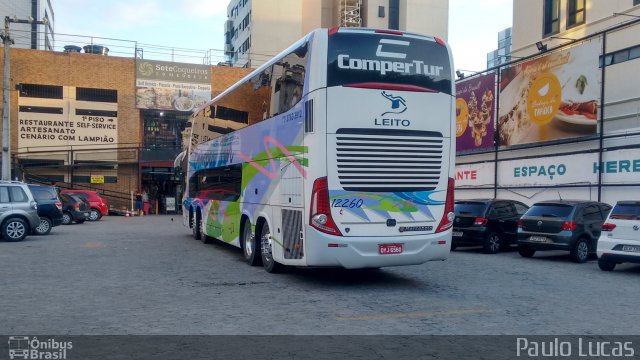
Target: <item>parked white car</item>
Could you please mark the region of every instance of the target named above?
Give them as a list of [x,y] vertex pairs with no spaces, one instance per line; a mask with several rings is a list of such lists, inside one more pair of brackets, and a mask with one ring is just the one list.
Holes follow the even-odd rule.
[[607,219],[602,228],[602,232],[597,245],[598,264],[601,270],[606,271],[612,271],[617,264],[626,263],[640,263],[640,201],[619,201],[611,211]]

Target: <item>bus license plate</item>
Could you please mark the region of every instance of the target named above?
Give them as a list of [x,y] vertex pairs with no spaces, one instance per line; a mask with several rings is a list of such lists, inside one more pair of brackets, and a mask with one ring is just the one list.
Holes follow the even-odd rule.
[[403,252],[403,245],[401,244],[380,244],[379,247],[379,254],[383,255],[388,254],[399,254]]
[[622,251],[627,252],[640,252],[640,246],[627,245],[623,245],[622,247]]

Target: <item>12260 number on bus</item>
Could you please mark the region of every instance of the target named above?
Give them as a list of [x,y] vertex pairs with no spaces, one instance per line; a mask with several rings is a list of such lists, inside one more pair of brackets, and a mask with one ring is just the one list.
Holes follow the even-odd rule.
[[363,199],[355,198],[338,198],[332,200],[331,205],[332,207],[343,208],[361,208],[363,205]]

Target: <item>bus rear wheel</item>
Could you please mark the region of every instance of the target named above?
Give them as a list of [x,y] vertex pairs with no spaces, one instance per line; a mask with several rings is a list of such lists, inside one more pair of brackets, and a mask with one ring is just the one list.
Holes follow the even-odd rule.
[[193,235],[194,239],[199,240],[201,240],[202,232],[201,234],[200,213],[196,211],[194,214],[193,218],[192,227]]
[[260,248],[259,248],[252,230],[251,222],[247,219],[243,227],[242,240],[242,246],[244,258],[247,263],[251,266],[256,266],[260,265],[261,256],[259,256],[260,252]]
[[272,273],[276,273],[280,272],[284,269],[284,265],[276,262],[273,257],[273,241],[268,224],[265,222],[262,227],[261,233],[260,240],[261,255],[263,266],[267,272]]

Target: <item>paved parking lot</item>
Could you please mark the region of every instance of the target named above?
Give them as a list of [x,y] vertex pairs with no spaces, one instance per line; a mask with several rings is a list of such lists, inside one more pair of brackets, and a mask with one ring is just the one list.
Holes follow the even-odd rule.
[[31,236],[21,243],[0,242],[0,334],[382,334],[640,334],[640,315],[634,308],[640,293],[640,266],[622,264],[612,273],[600,272],[595,261],[580,265],[571,262],[563,252],[538,253],[533,259],[523,259],[514,251],[493,255],[482,254],[478,249],[463,248],[453,253],[447,261],[414,266],[365,271],[314,269],[293,269],[284,274],[268,274],[262,268],[246,266],[238,249],[219,243],[209,245],[193,240],[188,230],[182,227],[180,216],[154,216],[130,218],[109,216],[95,223],[57,227],[46,237]]

